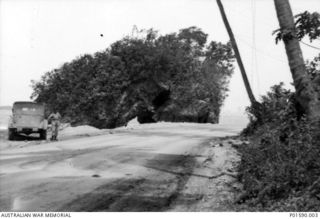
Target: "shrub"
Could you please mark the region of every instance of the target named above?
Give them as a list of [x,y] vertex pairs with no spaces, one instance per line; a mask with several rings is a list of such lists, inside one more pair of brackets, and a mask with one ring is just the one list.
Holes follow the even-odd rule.
[[242,160],[239,169],[239,176],[244,186],[245,194],[242,201],[246,201],[249,205],[259,206],[264,210],[295,211],[320,211],[320,158],[320,129],[318,125],[311,123],[297,112],[294,93],[283,88],[283,83],[272,87],[267,95],[262,97],[259,115],[263,115],[259,120],[257,117],[257,111],[250,106],[247,110],[250,120],[250,124],[243,133],[251,139],[251,144],[240,149],[242,153]]
[[246,129],[243,130],[242,134],[247,135],[253,134],[254,131],[259,127],[265,124],[275,124],[279,119],[285,121],[289,118],[301,117],[300,116],[296,109],[297,103],[295,100],[295,94],[289,90],[283,88],[283,84],[282,81],[279,85],[275,85],[271,87],[271,91],[266,94],[266,95],[261,97],[262,100],[258,107],[247,107],[246,111],[249,117],[249,124]]

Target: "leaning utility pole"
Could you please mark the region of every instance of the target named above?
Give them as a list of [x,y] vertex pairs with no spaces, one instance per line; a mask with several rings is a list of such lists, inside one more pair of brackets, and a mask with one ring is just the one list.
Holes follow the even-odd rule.
[[302,54],[298,39],[296,36],[295,25],[292,11],[288,0],[274,0],[277,15],[280,27],[280,31],[284,34],[283,39],[291,72],[295,87],[296,91],[296,98],[303,110],[311,120],[320,121],[320,104],[319,95],[313,87],[311,80],[308,75]]
[[246,73],[244,66],[242,62],[239,50],[231,28],[227,18],[222,4],[220,0],[216,0],[220,10],[224,24],[225,24],[233,49],[235,53],[236,59],[240,69],[245,86],[246,89],[251,103],[253,105],[255,105],[257,102],[254,96],[248,79]]

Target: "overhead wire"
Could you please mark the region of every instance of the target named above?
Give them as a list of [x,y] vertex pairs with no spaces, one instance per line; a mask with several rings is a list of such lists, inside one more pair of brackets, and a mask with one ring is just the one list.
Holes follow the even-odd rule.
[[[245,18],[249,19],[252,19],[253,16],[250,17],[252,18],[250,18],[248,14],[249,14],[248,11],[249,13],[248,9],[240,10],[239,11],[238,7],[233,7],[232,11],[234,11],[239,14],[244,15],[241,18],[241,19],[245,17]],[[265,20],[261,20],[260,22],[264,22],[263,23],[271,28],[276,29],[276,27],[270,23],[266,21],[269,19],[263,19]],[[320,48],[309,44],[302,41],[299,41],[303,44],[311,48],[315,49],[320,50]],[[256,2],[255,0],[251,0],[252,9],[255,10],[256,10],[255,7]],[[254,11],[250,12],[253,14],[254,12],[256,15],[256,12]],[[316,39],[314,40],[320,41],[320,39]]]
[[[260,81],[258,65],[258,61],[256,49],[256,1],[254,0],[252,0],[252,37],[252,46],[253,44],[252,53],[252,74],[254,75],[253,71],[254,72],[255,72],[257,78],[256,80],[257,84],[256,82],[258,92],[260,95]],[[253,81],[254,83],[254,80]]]
[[253,45],[251,53],[251,75],[250,73],[251,78],[251,82],[254,86],[254,79],[253,75],[254,69],[254,56],[255,48],[254,50],[255,44],[255,35],[254,31],[255,27],[254,16],[255,18],[254,9],[254,0],[251,0],[251,17],[252,23],[251,21],[252,29],[252,36],[251,34],[252,41],[252,45]]
[[[232,11],[236,11],[235,12],[242,15],[240,18],[246,17],[248,19],[252,19],[252,16],[248,15],[250,14],[250,11],[246,8],[243,10],[239,10],[239,8],[237,7],[230,6],[232,7]],[[268,16],[270,18],[265,18],[265,19],[258,22],[261,22],[273,29],[276,29],[276,26],[275,26],[269,22],[266,21],[272,19],[272,17]],[[257,1],[251,0],[254,2],[254,6],[255,5]]]
[[235,38],[251,48],[253,48],[259,53],[262,55],[264,55],[264,56],[272,59],[282,63],[287,63],[287,61],[283,59],[279,58],[277,58],[273,55],[272,55],[269,53],[265,52],[265,51],[260,49],[256,47],[255,49],[252,44],[238,36],[239,35],[235,35]]
[[[254,83],[254,76],[253,72],[256,72],[257,81],[256,79],[258,92],[260,95],[260,79],[258,61],[259,60],[257,54],[258,53],[266,57],[279,62],[281,63],[288,64],[288,61],[285,59],[277,57],[272,54],[265,51],[265,49],[261,49],[257,48],[256,43],[256,0],[251,0],[251,18],[248,9],[242,10],[240,11],[238,7],[234,6],[232,11],[234,11],[239,14],[244,15],[242,16],[238,16],[240,20],[245,20],[252,19],[252,34],[245,34],[247,39],[251,37],[252,37],[251,42],[251,43],[243,39],[236,34],[235,33],[235,38],[251,48],[252,49],[251,66],[251,79],[253,85]],[[268,19],[263,19],[265,20],[258,21],[269,27],[272,31],[276,29],[278,25],[271,24]],[[302,44],[311,48],[318,50],[320,50],[320,48],[316,46],[311,45],[302,41],[300,41]],[[317,41],[320,40],[320,39],[316,39]]]
[[306,43],[301,40],[300,42],[305,45],[314,49],[319,50],[320,50],[320,48]]
[[[249,10],[247,8],[243,10],[239,10],[239,8],[234,6],[234,5],[230,6],[232,7],[232,11],[234,11],[239,14],[243,15],[244,16],[240,16],[242,20],[244,18],[248,19],[253,19],[252,23],[253,22],[255,22],[256,18],[252,16],[255,14],[256,16],[256,8],[254,7],[256,2],[257,1],[253,0],[251,1],[252,7],[251,18],[250,17],[248,14]],[[250,35],[252,36],[246,35],[247,38],[252,37],[252,41],[252,45],[246,41],[242,39],[237,35],[237,38],[244,43],[252,48],[252,47],[261,54],[263,54],[268,57],[274,60],[278,60],[276,61],[287,63],[287,61],[277,58],[276,58],[268,53],[260,49],[255,49],[256,45],[254,43],[255,39],[253,39],[256,36]],[[276,27],[269,22],[266,21],[269,19],[264,19],[259,21],[259,22],[263,22],[263,23],[271,28],[275,29]],[[304,45],[317,50],[320,50],[320,48],[309,44],[302,41],[299,41]],[[320,39],[316,39],[314,40],[320,41]],[[255,26],[252,27],[255,28]]]

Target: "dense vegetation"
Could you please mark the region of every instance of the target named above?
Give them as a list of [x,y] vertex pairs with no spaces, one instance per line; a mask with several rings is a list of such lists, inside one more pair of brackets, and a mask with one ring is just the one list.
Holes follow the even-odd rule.
[[[243,183],[245,192],[238,201],[250,206],[255,210],[266,211],[320,211],[320,126],[319,121],[309,121],[299,108],[295,92],[285,89],[282,83],[272,87],[270,92],[261,98],[261,104],[259,108],[248,107],[248,111],[250,122],[247,128],[243,131],[243,135],[247,136],[251,141],[249,146],[241,147],[242,157],[240,168],[240,179]],[[320,17],[318,13],[311,14],[306,12],[296,17],[297,21],[296,23],[300,39],[304,36],[308,36],[311,41],[319,38],[320,34]],[[306,61],[307,72],[316,91],[320,93],[320,54],[311,61]],[[281,35],[278,35],[276,40],[281,39]]]
[[86,124],[101,128],[112,128],[126,124],[131,119],[137,116],[140,122],[153,122],[161,120],[172,121],[217,122],[220,114],[220,109],[226,96],[228,82],[233,70],[233,56],[231,45],[214,42],[207,43],[207,35],[195,26],[170,34],[160,36],[154,29],[139,31],[139,37],[126,37],[114,43],[107,50],[90,55],[83,55],[68,63],[64,63],[61,67],[45,73],[40,80],[32,82],[33,92],[32,97],[38,102],[46,103],[50,111],[56,109],[63,115],[64,120],[73,124]]

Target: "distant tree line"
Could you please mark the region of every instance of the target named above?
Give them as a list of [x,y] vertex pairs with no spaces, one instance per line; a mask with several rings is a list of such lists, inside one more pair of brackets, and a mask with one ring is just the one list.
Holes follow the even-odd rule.
[[48,110],[57,109],[63,116],[64,120],[76,125],[86,124],[101,128],[113,128],[126,124],[131,118],[138,117],[139,122],[155,122],[160,120],[169,121],[218,122],[220,109],[227,94],[229,79],[233,71],[233,53],[230,43],[207,42],[208,35],[196,27],[190,27],[171,34],[161,35],[152,29],[140,31],[138,37],[128,36],[114,43],[107,49],[92,55],[86,54],[81,56],[70,62],[64,64],[58,68],[45,73],[39,81],[32,81],[33,92],[31,97],[37,102],[46,103]]

